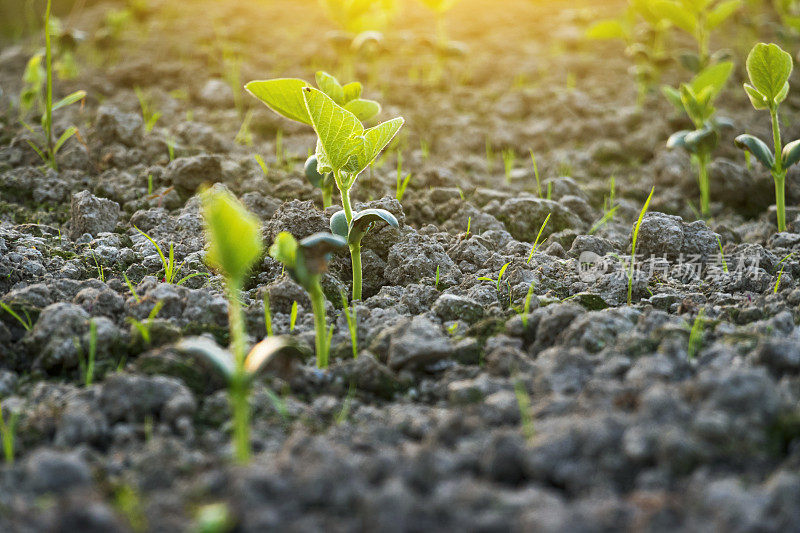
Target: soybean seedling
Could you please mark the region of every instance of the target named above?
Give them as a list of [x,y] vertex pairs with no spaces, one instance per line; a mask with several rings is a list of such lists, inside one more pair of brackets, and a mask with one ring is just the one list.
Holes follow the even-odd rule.
[[710,212],[710,183],[708,169],[714,151],[718,145],[721,127],[730,126],[730,121],[715,116],[716,110],[713,105],[715,100],[731,75],[734,63],[723,62],[708,67],[698,74],[690,83],[681,85],[679,89],[664,86],[663,92],[667,99],[680,111],[684,112],[691,120],[695,129],[676,132],[667,140],[668,148],[681,148],[688,152],[698,169],[698,183],[701,195],[701,213],[706,218]]
[[[306,107],[302,92],[303,88],[311,87],[305,80],[293,78],[279,78],[279,79],[251,81],[244,86],[247,91],[275,112],[284,117],[313,127],[312,119]],[[363,87],[356,81],[342,86],[334,76],[320,70],[316,75],[317,86],[338,106],[342,107],[362,122],[374,118],[381,110],[381,105],[374,101],[361,98]],[[327,209],[331,204],[332,192],[335,179],[330,171],[319,172],[318,153],[307,158],[304,169],[305,176],[314,187],[321,189],[323,197],[323,206]],[[319,140],[316,148],[319,152]]]
[[627,9],[621,17],[598,21],[587,30],[587,38],[597,40],[618,40],[624,42],[626,55],[632,60],[633,66],[631,70],[637,84],[638,104],[642,105],[646,96],[658,81],[664,68],[669,61],[665,45],[665,38],[671,23],[654,13],[653,6],[658,0],[629,0]]
[[[68,127],[56,141],[53,130],[53,112],[71,105],[82,100],[86,97],[86,92],[82,90],[74,92],[54,104],[53,99],[53,73],[50,24],[51,0],[47,0],[45,15],[44,31],[45,35],[45,83],[44,110],[41,120],[41,126],[43,133],[38,142],[27,140],[28,144],[46,164],[55,170],[58,168],[56,158],[58,152],[69,139],[78,133],[78,128],[74,126]],[[38,136],[31,126],[24,122],[22,124],[33,134]]]
[[236,459],[245,463],[250,457],[249,427],[249,408],[248,401],[250,368],[261,366],[253,363],[249,365],[245,354],[246,332],[240,297],[241,290],[246,276],[252,266],[261,256],[263,249],[259,219],[252,214],[229,192],[209,189],[202,194],[202,211],[209,248],[206,259],[209,265],[223,274],[229,307],[228,311],[232,353],[226,366],[230,387],[230,400],[234,417],[234,445]]
[[738,147],[749,152],[771,171],[775,186],[778,232],[786,231],[785,198],[785,182],[788,169],[800,161],[800,140],[793,141],[783,147],[779,121],[779,105],[786,99],[789,89],[789,78],[793,69],[792,56],[774,44],[759,43],[753,48],[748,56],[746,65],[750,80],[749,84],[744,84],[744,88],[755,110],[769,110],[772,124],[774,152],[759,138],[746,134],[738,136],[735,141]]
[[680,58],[682,64],[692,72],[699,72],[708,66],[714,59],[710,52],[710,39],[712,32],[720,27],[737,12],[743,6],[743,0],[657,0],[651,4],[651,11],[658,17],[669,22],[674,26],[694,37],[697,47],[697,54],[691,53],[683,54]]
[[634,228],[632,235],[632,239],[631,258],[628,273],[627,305],[631,305],[632,301],[633,271],[634,272],[636,248],[640,226],[647,211],[654,192],[654,188],[653,186],[644,204]]
[[323,233],[318,233],[305,238],[299,242],[288,232],[281,232],[269,250],[270,256],[282,263],[293,279],[301,285],[308,293],[311,301],[315,325],[315,343],[317,363],[318,368],[323,369],[328,368],[329,358],[329,332],[326,325],[325,296],[320,283],[322,274],[327,270],[329,260],[333,252],[346,246],[346,240],[338,235]]

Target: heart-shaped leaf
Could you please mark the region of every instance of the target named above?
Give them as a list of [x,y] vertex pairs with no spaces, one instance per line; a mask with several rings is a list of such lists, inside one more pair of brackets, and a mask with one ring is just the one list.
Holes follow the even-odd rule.
[[765,166],[770,169],[775,168],[775,159],[768,146],[761,140],[751,135],[746,134],[736,137],[735,145],[741,149],[749,151],[754,156]]
[[344,105],[345,101],[346,103],[344,89],[335,77],[324,71],[319,71],[315,74],[317,86],[335,102],[339,105]]
[[305,87],[302,91],[311,122],[319,138],[317,146],[318,166],[318,171],[322,173],[342,170],[357,150],[361,150],[361,143],[359,139],[364,133],[364,128],[357,117],[334,102],[331,98],[321,91],[310,87]]
[[757,43],[751,51],[747,58],[746,65],[752,86],[767,99],[767,103],[771,107],[778,104],[777,98],[781,95],[793,69],[793,63],[791,55],[784,51],[778,46],[774,44]]
[[348,242],[352,244],[360,243],[364,235],[375,222],[383,221],[393,227],[398,228],[399,224],[395,216],[387,210],[381,209],[366,209],[355,214],[349,226],[348,238]]
[[331,217],[330,222],[330,228],[332,233],[341,237],[347,239],[349,232],[349,228],[345,212],[342,210],[337,212]]
[[308,87],[308,83],[300,79],[283,78],[279,79],[251,81],[245,85],[245,89],[271,109],[284,117],[306,124],[311,125],[311,122],[302,93],[302,88]]
[[796,140],[784,146],[782,153],[782,163],[783,169],[787,169],[792,166],[800,162],[800,140]]
[[361,121],[367,121],[373,118],[380,113],[381,107],[379,103],[373,100],[361,99],[360,98],[352,100],[345,104],[344,108],[354,114]]
[[378,125],[365,131],[354,153],[354,157],[348,162],[347,169],[353,176],[357,176],[373,162],[384,148],[392,140],[404,123],[404,119],[401,116]]

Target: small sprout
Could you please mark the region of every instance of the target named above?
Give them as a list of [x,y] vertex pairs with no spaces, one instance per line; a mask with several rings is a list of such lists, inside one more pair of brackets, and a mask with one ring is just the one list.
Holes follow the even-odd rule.
[[290,332],[294,331],[298,314],[298,304],[296,300],[292,302],[290,314],[290,322],[289,326]]
[[0,437],[2,440],[2,444],[5,462],[10,465],[14,464],[15,454],[15,441],[17,424],[20,416],[18,411],[11,412],[7,422],[5,416],[3,413],[2,404],[0,404]]
[[695,130],[682,130],[672,135],[667,142],[667,148],[682,148],[691,155],[692,160],[698,168],[698,183],[701,194],[701,211],[703,216],[708,217],[710,210],[710,186],[708,170],[712,155],[718,144],[721,127],[731,126],[728,120],[715,117],[716,110],[713,103],[731,75],[733,63],[723,62],[708,67],[698,74],[690,83],[681,85],[679,89],[665,86],[663,92],[666,98],[680,111],[685,112],[694,124]]
[[607,223],[612,220],[619,206],[615,206],[604,213],[600,220],[591,227],[588,233],[590,235],[594,234],[598,230]]
[[261,255],[263,250],[259,220],[252,214],[229,192],[211,189],[202,193],[202,211],[209,248],[206,259],[209,265],[221,272],[225,278],[229,307],[229,321],[232,349],[232,371],[230,379],[230,399],[234,415],[234,439],[235,457],[240,462],[248,462],[250,455],[249,426],[250,412],[248,402],[250,389],[247,379],[249,374],[247,358],[245,354],[246,333],[240,298],[240,293],[246,274]]
[[447,331],[450,336],[455,336],[459,326],[458,322],[455,321],[447,327]]
[[468,238],[471,232],[471,224],[472,218],[473,217],[469,216],[465,235]]
[[[134,229],[148,240],[155,248],[161,261],[164,275],[162,279],[163,283],[181,285],[190,279],[200,276],[209,276],[208,273],[199,272],[193,273],[179,279],[177,277],[183,266],[184,262],[176,266],[174,254],[174,243],[170,242],[168,255],[165,255],[162,249],[155,240],[146,233],[134,225]],[[98,264],[97,267],[103,280],[102,269]],[[94,262],[97,264],[96,257]]]
[[348,243],[344,238],[334,234],[318,233],[307,237],[298,243],[290,233],[280,232],[269,251],[271,257],[283,264],[292,277],[308,292],[311,300],[315,324],[317,367],[323,369],[328,367],[329,345],[329,333],[326,324],[325,297],[320,283],[321,275],[326,271],[331,254],[338,249],[344,248]]
[[436,14],[436,32],[438,45],[444,50],[449,49],[449,40],[447,37],[445,15],[453,6],[457,4],[459,0],[419,0]]
[[435,276],[435,289],[439,291],[440,275],[440,265],[437,265]]
[[256,154],[255,153],[254,158],[262,171],[262,172],[266,177],[268,174],[268,168],[267,164],[263,158],[260,154]]
[[543,198],[540,177],[538,169],[537,161],[534,154],[531,149],[530,155],[533,165],[537,188],[537,194],[539,198]]
[[633,277],[636,249],[636,248],[640,226],[647,211],[654,192],[654,188],[653,186],[644,204],[634,228],[632,236],[632,244],[631,257],[628,274],[628,281],[627,302],[630,306],[632,302],[632,295]]
[[514,166],[516,159],[516,154],[513,149],[509,148],[505,148],[501,153],[504,165],[504,172],[506,183],[510,185],[511,183],[511,177]]
[[164,305],[164,300],[159,300],[153,307],[148,315],[148,318],[143,321],[140,321],[132,317],[128,317],[128,320],[133,328],[137,330],[145,345],[149,345],[151,341],[151,329],[153,321]]
[[778,274],[776,282],[774,286],[773,293],[777,294],[780,284],[784,270],[786,266],[786,261],[794,255],[794,251],[783,258],[778,264],[782,266]]
[[264,320],[266,333],[267,337],[273,336],[272,318],[271,313],[270,305],[269,292],[264,290],[263,306],[264,312]]
[[241,126],[234,139],[234,142],[240,145],[247,146],[253,146],[253,135],[251,129],[251,125],[254,114],[254,110],[250,109],[244,116]]
[[786,232],[785,197],[785,182],[788,169],[800,161],[800,140],[796,140],[783,146],[779,121],[779,105],[786,99],[789,89],[789,78],[793,69],[792,56],[774,44],[759,43],[753,48],[748,56],[746,65],[750,80],[749,84],[744,84],[744,88],[755,110],[769,110],[771,118],[774,148],[773,153],[768,146],[758,138],[747,134],[738,136],[735,141],[738,147],[750,153],[772,172],[775,187],[778,232]]
[[152,173],[149,173],[147,179],[147,194],[148,196],[152,196],[153,192],[153,177]]
[[690,330],[687,351],[687,356],[690,361],[694,360],[702,344],[703,339],[704,321],[704,309],[700,309],[694,321]]
[[25,315],[25,320],[7,304],[3,302],[0,302],[0,309],[4,310],[18,321],[23,327],[27,331],[32,330],[33,326],[32,320],[28,314],[26,310],[22,310]]
[[152,104],[149,97],[140,87],[136,86],[134,90],[138,99],[144,123],[145,130],[148,134],[153,130],[157,122],[161,118],[162,113],[158,111],[153,111]]
[[532,298],[534,294],[535,286],[535,281],[530,283],[530,285],[525,297],[521,314],[521,319],[524,327],[527,327],[528,320],[528,316],[530,313],[530,309]]
[[350,413],[351,408],[352,400],[355,396],[356,388],[354,382],[351,382],[348,388],[348,392],[343,402],[340,410],[337,414],[334,420],[335,425],[339,425],[347,421]]
[[723,267],[723,271],[724,273],[728,273],[729,272],[727,262],[725,258],[725,257],[722,244],[719,236],[716,237],[718,244],[718,246],[720,251],[720,255]]
[[430,157],[430,144],[426,139],[421,139],[420,144],[421,156],[423,161],[427,161]]
[[531,441],[535,436],[535,430],[533,422],[533,417],[530,398],[525,386],[521,380],[516,380],[514,384],[515,397],[516,397],[520,414],[522,432],[526,440]]
[[396,198],[400,203],[411,180],[412,176],[410,172],[403,177],[402,167],[403,161],[402,154],[398,152],[397,165],[396,190]]
[[545,228],[550,218],[552,213],[548,213],[548,214],[541,226],[536,238],[533,246],[525,263],[530,264],[534,254],[538,248],[540,239]]
[[476,279],[483,281],[489,281],[495,283],[496,288],[499,293],[500,291],[500,285],[505,272],[511,263],[512,262],[506,262],[501,268],[498,273],[497,280],[490,277],[480,277]]
[[89,339],[88,356],[85,361],[82,357],[79,362],[81,373],[83,377],[84,384],[87,388],[93,383],[97,346],[97,327],[93,318],[89,322],[90,330]]

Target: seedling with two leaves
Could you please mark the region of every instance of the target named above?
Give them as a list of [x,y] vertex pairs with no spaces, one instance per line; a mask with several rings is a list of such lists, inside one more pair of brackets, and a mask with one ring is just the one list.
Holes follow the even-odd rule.
[[380,153],[392,140],[404,123],[404,118],[395,118],[366,130],[361,122],[365,117],[373,117],[381,108],[376,102],[360,99],[361,85],[356,83],[341,87],[331,75],[320,75],[317,82],[323,90],[314,89],[302,80],[284,79],[248,83],[247,89],[272,109],[284,116],[311,125],[318,135],[316,150],[317,172],[322,175],[332,174],[334,182],[340,193],[347,230],[336,215],[331,219],[331,227],[339,237],[346,237],[350,249],[353,272],[353,300],[362,299],[361,239],[371,223],[382,220],[397,227],[397,220],[386,210],[369,210],[362,216],[351,208],[350,192],[360,174],[373,163]]
[[716,110],[713,104],[729,78],[733,68],[733,62],[722,62],[708,67],[698,74],[690,83],[681,85],[679,89],[665,86],[663,91],[667,99],[680,111],[684,112],[694,124],[695,130],[682,130],[672,135],[666,143],[669,148],[682,148],[690,154],[693,162],[698,167],[698,180],[701,196],[701,211],[703,216],[708,216],[710,211],[710,183],[708,169],[714,151],[719,143],[720,128],[732,126],[729,120],[716,116]]
[[750,83],[744,84],[744,89],[756,110],[769,110],[772,124],[774,152],[765,143],[755,136],[746,134],[738,136],[735,141],[738,147],[749,152],[766,167],[770,170],[774,180],[775,188],[778,232],[786,231],[785,198],[785,182],[788,169],[800,161],[800,139],[782,146],[779,118],[779,106],[786,99],[789,89],[789,78],[793,69],[792,56],[774,44],[759,43],[751,51],[747,59],[747,67]]
[[657,0],[652,2],[651,9],[656,16],[671,23],[675,27],[679,28],[693,37],[697,45],[697,53],[685,53],[680,56],[681,63],[689,70],[696,73],[701,71],[727,54],[723,52],[710,54],[710,40],[712,32],[718,29],[735,14],[739,11],[744,4],[743,0]]
[[282,263],[293,279],[303,287],[308,293],[311,301],[315,325],[315,343],[317,363],[318,368],[324,369],[328,367],[329,360],[330,334],[326,322],[325,297],[321,285],[321,276],[327,269],[329,261],[333,252],[346,247],[347,243],[343,237],[334,234],[322,233],[317,233],[303,239],[299,242],[289,232],[281,232],[269,250],[270,256]]
[[[277,79],[252,81],[245,85],[246,90],[275,112],[291,120],[313,126],[301,93],[302,88],[311,86],[305,80],[292,78],[281,78]],[[334,76],[320,70],[316,75],[317,86],[337,104],[352,113],[362,122],[374,118],[381,110],[380,104],[376,101],[361,98],[363,88],[359,82],[352,82],[342,86]],[[305,176],[312,185],[322,191],[324,209],[331,205],[334,180],[331,172],[321,173],[317,170],[317,155],[312,155],[307,159],[304,169]]]

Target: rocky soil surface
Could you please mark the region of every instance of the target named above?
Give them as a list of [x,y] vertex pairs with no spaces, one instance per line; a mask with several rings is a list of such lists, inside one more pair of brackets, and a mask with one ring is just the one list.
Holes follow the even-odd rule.
[[[375,228],[364,241],[364,300],[356,303],[359,357],[355,360],[339,293],[350,288],[350,259],[337,255],[323,281],[334,328],[331,369],[315,369],[313,316],[307,294],[268,256],[255,267],[242,294],[251,344],[265,337],[263,298],[268,295],[275,334],[291,334],[308,351],[307,359],[265,371],[253,384],[253,461],[247,468],[231,464],[229,407],[223,379],[174,348],[183,336],[206,335],[228,344],[227,305],[220,276],[207,268],[197,190],[209,184],[230,189],[262,220],[265,243],[284,230],[300,238],[326,229],[336,207],[322,210],[320,194],[303,179],[302,164],[315,139],[311,129],[282,120],[227,84],[229,48],[241,58],[240,81],[281,76],[311,77],[318,67],[336,71],[335,52],[320,29],[332,26],[306,2],[240,5],[201,0],[189,12],[173,2],[155,2],[114,39],[101,34],[107,5],[91,6],[68,21],[90,36],[77,50],[81,70],[76,78],[57,82],[58,93],[87,89],[87,100],[56,115],[57,131],[76,123],[82,135],[64,146],[57,171],[43,169],[13,108],[25,64],[39,42],[4,43],[0,55],[0,299],[20,317],[0,311],[0,397],[5,420],[16,417],[16,461],[0,466],[0,531],[183,531],[213,511],[227,512],[238,531],[800,531],[800,175],[789,173],[787,232],[777,233],[771,179],[759,165],[749,168],[729,137],[723,139],[712,169],[712,218],[698,221],[690,202],[700,195],[686,154],[666,150],[667,136],[684,124],[655,93],[640,109],[619,47],[587,42],[581,36],[590,17],[572,4],[513,1],[506,12],[468,0],[450,18],[451,37],[469,45],[469,53],[440,59],[429,45],[432,20],[415,8],[386,37],[385,50],[355,64],[368,96],[384,102],[383,116],[408,119],[398,142],[354,188],[355,208],[382,207],[396,215],[401,228]],[[742,65],[718,104],[737,129],[767,137],[769,123],[752,111],[741,89]],[[632,227],[652,186],[656,191],[640,230],[631,305],[627,305]],[[166,283],[157,250],[137,228],[174,253],[186,283]],[[134,87],[145,89],[162,116],[150,133],[145,130]],[[800,137],[800,91],[794,90],[786,104],[786,138]],[[412,179],[401,203],[394,198],[398,151]],[[598,227],[612,174],[616,185],[616,216]],[[539,196],[528,150],[535,152],[547,200]],[[249,108],[251,141],[234,142]],[[507,181],[501,153],[506,148],[517,155]],[[87,353],[96,352],[93,382],[85,384]],[[552,214],[534,254],[530,252],[546,215]],[[293,301],[299,310],[293,331],[290,317]],[[253,157],[266,159],[266,174]]]

